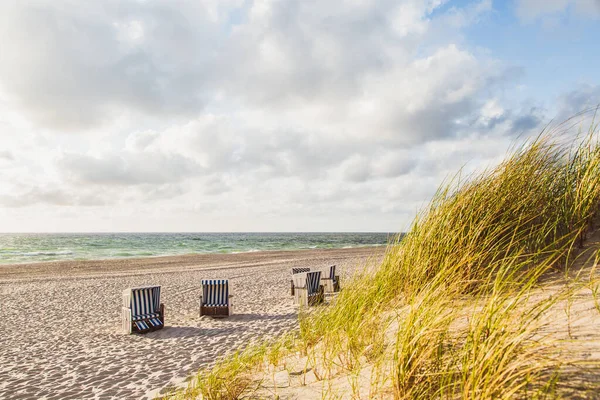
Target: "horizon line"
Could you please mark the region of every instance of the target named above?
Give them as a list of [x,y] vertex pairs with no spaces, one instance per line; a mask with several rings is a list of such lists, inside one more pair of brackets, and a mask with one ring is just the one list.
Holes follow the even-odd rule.
[[18,232],[0,232],[0,234],[102,234],[129,233],[134,234],[143,233],[154,234],[177,233],[183,233],[218,234],[241,233],[380,233],[393,234],[402,233],[404,232],[390,231],[20,231]]

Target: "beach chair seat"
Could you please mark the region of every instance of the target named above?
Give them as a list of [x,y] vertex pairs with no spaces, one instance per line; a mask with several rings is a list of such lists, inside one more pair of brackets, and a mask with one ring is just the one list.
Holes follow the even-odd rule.
[[310,306],[322,303],[324,299],[324,294],[323,287],[320,283],[321,271],[316,271],[312,272],[306,272],[294,274],[293,278],[295,289],[295,303],[300,306]]
[[162,321],[158,318],[153,318],[148,320],[149,324],[156,328],[160,327],[164,326],[163,325]]
[[[292,268],[292,275],[305,272],[310,272],[310,268],[304,267],[299,267],[297,268]],[[295,292],[295,288],[294,281],[292,278],[291,283],[291,295],[294,296]]]
[[339,276],[336,275],[336,265],[332,265],[324,273],[321,278],[321,283],[324,288],[324,293],[330,293],[339,292],[340,288],[339,283]]
[[149,331],[149,327],[147,323],[144,321],[137,321],[134,323],[137,328],[137,330],[141,332],[145,331]]
[[160,314],[158,313],[150,313],[152,314],[147,314],[132,316],[132,320],[134,321],[147,320],[160,317]]
[[229,280],[202,280],[202,293],[200,297],[200,316],[206,315],[214,317],[226,317],[232,315],[233,311],[233,296],[230,292]]
[[153,319],[135,321],[134,323],[139,331],[142,332],[150,331],[150,329],[154,328],[159,329],[163,327],[163,324],[161,320],[157,318],[151,318]]
[[160,301],[160,296],[161,286],[147,286],[145,287],[131,288],[123,290],[122,323],[122,328],[124,333],[144,333],[164,328],[164,306]]

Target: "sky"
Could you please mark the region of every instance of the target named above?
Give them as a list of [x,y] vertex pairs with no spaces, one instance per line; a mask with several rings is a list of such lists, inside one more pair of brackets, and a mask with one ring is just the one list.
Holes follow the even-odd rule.
[[540,131],[545,126],[600,103],[600,0],[393,0],[320,1],[316,0],[177,0],[153,1],[7,0],[0,2],[0,232],[229,231],[404,231],[442,182],[463,169],[466,173],[499,163],[514,142]]

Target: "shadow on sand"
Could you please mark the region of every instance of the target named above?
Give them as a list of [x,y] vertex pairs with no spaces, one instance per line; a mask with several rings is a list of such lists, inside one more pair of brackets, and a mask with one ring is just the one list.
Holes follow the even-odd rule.
[[235,314],[222,320],[228,320],[234,322],[240,321],[261,320],[267,320],[271,321],[286,320],[297,319],[297,314],[295,313],[279,314],[275,315],[267,314],[245,313],[240,314]]
[[[138,336],[152,340],[160,340],[187,337],[187,338],[204,336],[209,337],[215,336],[224,333],[231,333],[233,327],[219,328],[203,327],[201,319],[198,326],[171,326],[167,325],[162,329],[144,334]],[[297,313],[279,314],[274,315],[268,314],[244,313],[246,314],[235,314],[229,317],[223,318],[218,318],[219,321],[232,323],[258,320],[265,321],[287,321],[297,319]],[[236,328],[243,329],[243,326],[237,326]],[[205,316],[204,318],[210,319],[211,317]]]

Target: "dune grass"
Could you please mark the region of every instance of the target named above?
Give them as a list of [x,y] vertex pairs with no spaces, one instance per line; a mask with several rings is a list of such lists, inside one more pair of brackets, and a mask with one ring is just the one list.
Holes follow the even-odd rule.
[[[600,152],[595,124],[585,134],[565,136],[563,124],[514,149],[500,165],[464,179],[458,177],[443,185],[437,192],[428,207],[418,214],[407,234],[389,245],[381,265],[373,271],[365,271],[348,282],[332,304],[300,315],[299,330],[271,343],[252,346],[221,361],[211,368],[200,372],[187,389],[165,396],[178,398],[237,399],[254,391],[268,375],[264,372],[277,366],[290,355],[300,352],[317,378],[326,381],[348,376],[351,397],[365,398],[365,383],[357,381],[360,373],[368,368],[371,376],[366,388],[368,397],[405,399],[442,398],[484,399],[491,398],[551,398],[559,381],[558,371],[564,362],[557,354],[556,344],[541,333],[544,312],[561,299],[569,297],[569,290],[555,297],[536,299],[531,294],[541,276],[550,270],[567,270],[596,218],[600,203]],[[338,394],[330,387],[322,397],[335,398]]]

